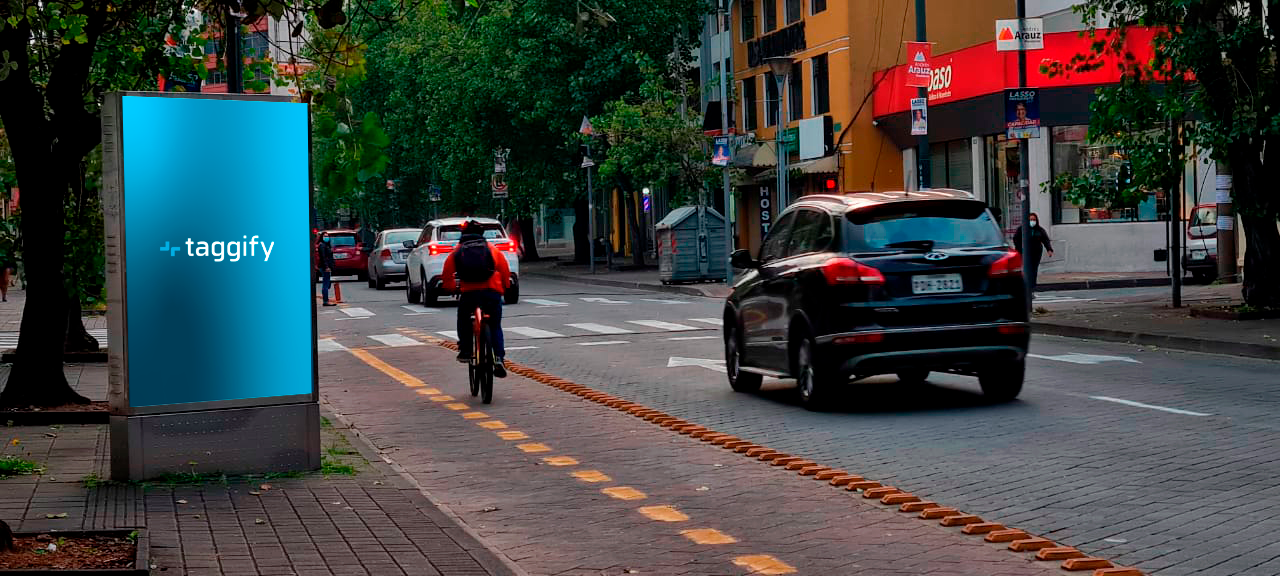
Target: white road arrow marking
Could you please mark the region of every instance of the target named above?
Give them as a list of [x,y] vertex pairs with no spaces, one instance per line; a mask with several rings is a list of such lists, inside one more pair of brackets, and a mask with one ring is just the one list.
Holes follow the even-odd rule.
[[349,308],[342,308],[341,311],[351,317],[369,317],[374,316],[374,313],[365,308],[359,307],[351,307]]
[[1034,358],[1052,360],[1076,364],[1093,365],[1099,364],[1105,362],[1115,362],[1142,363],[1130,357],[1084,354],[1072,353],[1061,355],[1050,355],[1028,354],[1028,356]]
[[414,346],[423,345],[423,343],[403,335],[399,334],[383,334],[379,335],[372,335],[368,337],[382,343],[388,346],[395,347]]
[[612,300],[607,298],[595,297],[584,297],[579,299],[584,302],[611,305],[622,305],[629,304],[629,302]]
[[723,360],[674,357],[670,357],[667,366],[669,368],[677,367],[694,366],[702,367],[717,372],[725,373],[726,369],[724,365],[725,361]]

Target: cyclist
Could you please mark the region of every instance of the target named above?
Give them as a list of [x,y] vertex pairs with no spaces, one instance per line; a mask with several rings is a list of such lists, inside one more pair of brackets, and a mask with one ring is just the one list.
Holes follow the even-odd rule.
[[[461,293],[458,304],[457,327],[459,349],[458,362],[469,363],[472,353],[472,331],[471,314],[478,307],[489,316],[493,351],[497,359],[494,369],[494,376],[502,378],[506,377],[504,340],[501,325],[503,296],[505,291],[511,284],[510,269],[504,255],[485,238],[480,224],[472,219],[462,225],[462,235],[456,248],[446,260],[442,274],[445,289],[448,293],[459,289]],[[455,282],[455,273],[461,285]]]

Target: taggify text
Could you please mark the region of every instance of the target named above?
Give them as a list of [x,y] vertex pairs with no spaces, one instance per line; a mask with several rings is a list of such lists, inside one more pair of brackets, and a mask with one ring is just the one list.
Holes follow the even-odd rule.
[[251,238],[244,236],[247,241],[218,241],[210,242],[202,241],[194,242],[189,238],[185,241],[188,256],[207,257],[211,256],[215,258],[214,262],[220,262],[226,259],[232,262],[236,262],[242,257],[256,257],[256,246],[261,246],[264,253],[264,262],[269,261],[270,254],[274,246],[274,242],[268,243],[256,240],[259,236],[255,235]]

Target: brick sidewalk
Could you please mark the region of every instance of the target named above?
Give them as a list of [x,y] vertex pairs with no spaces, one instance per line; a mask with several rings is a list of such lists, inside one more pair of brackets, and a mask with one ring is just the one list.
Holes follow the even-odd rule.
[[[326,460],[333,464],[349,464],[357,469],[356,475],[314,473],[296,477],[212,480],[196,484],[132,484],[99,482],[109,476],[109,435],[106,425],[5,427],[0,456],[16,456],[35,461],[45,468],[42,474],[0,479],[0,516],[16,531],[146,528],[155,575],[401,575],[469,576],[517,574],[383,462],[341,427],[326,427],[322,432]],[[47,518],[65,513],[65,518]]]
[[[857,495],[662,429],[644,421],[513,375],[497,382],[493,405],[475,403],[466,390],[465,369],[452,361],[450,350],[429,346],[357,351],[379,370],[350,353],[323,355],[321,373],[333,375],[321,389],[325,400],[389,458],[521,567],[533,574],[751,574],[741,563],[768,557],[800,574],[884,575],[913,574],[1059,574],[1058,562],[1038,562],[977,538],[862,499]],[[724,543],[698,543],[701,536],[724,538]],[[406,385],[385,374],[396,374]]]

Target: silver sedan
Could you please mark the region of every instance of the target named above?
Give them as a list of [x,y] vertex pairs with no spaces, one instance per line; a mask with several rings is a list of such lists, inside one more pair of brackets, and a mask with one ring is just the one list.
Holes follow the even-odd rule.
[[405,240],[417,240],[423,230],[416,228],[399,228],[381,231],[377,236],[368,258],[368,283],[371,288],[384,289],[387,283],[392,282],[404,281],[407,277],[406,262],[409,251],[403,244]]

